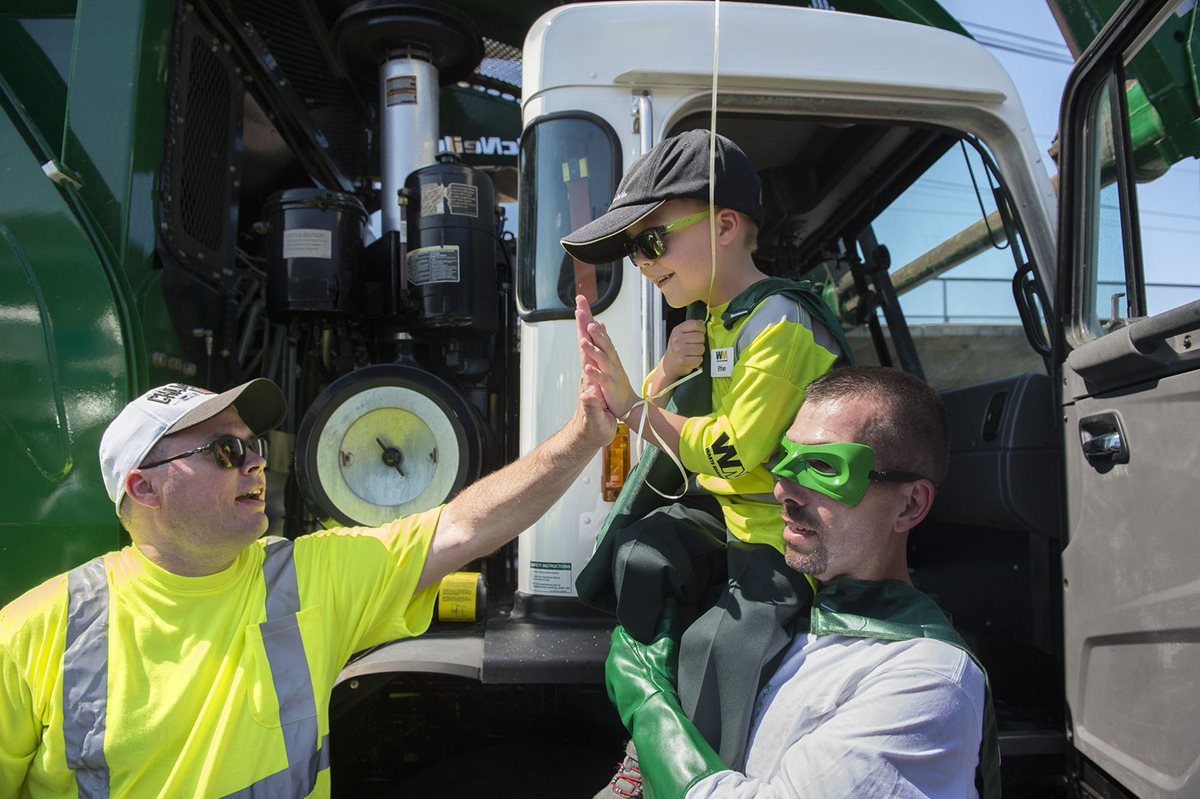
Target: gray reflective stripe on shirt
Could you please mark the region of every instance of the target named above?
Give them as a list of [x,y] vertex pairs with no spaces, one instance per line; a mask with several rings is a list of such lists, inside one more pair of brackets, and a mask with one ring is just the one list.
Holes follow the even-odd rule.
[[103,751],[106,723],[108,631],[108,602],[107,579],[102,558],[97,558],[68,572],[68,601],[66,638],[63,659],[63,732],[67,766],[75,771],[78,792],[81,799],[98,799],[109,796],[109,772]]
[[266,618],[268,622],[297,613],[300,609],[298,585],[293,554],[293,542],[287,539],[271,537],[265,547],[263,570],[266,589]]
[[329,738],[327,734],[322,740],[320,748],[308,762],[291,762],[288,767],[256,782],[248,787],[227,795],[221,799],[288,799],[295,797],[307,796],[314,789],[319,771],[329,768]]
[[[266,545],[263,569],[265,583],[267,620],[260,627],[278,701],[288,767],[230,795],[234,797],[289,797],[312,793],[319,772],[329,766],[328,735],[318,742],[317,716],[312,680],[295,614],[299,611],[299,594],[291,540],[273,539]],[[103,751],[106,720],[109,593],[103,562],[99,557],[69,572],[66,645],[63,664],[64,734],[67,765],[75,771],[80,799],[103,799],[109,795],[109,773]]]
[[821,322],[813,320],[810,314],[801,307],[800,303],[780,294],[775,294],[766,298],[751,312],[751,316],[740,327],[736,338],[734,360],[738,358],[743,350],[771,325],[784,321],[802,325],[811,331],[815,342],[836,357],[840,357],[841,349],[836,340]]
[[312,680],[296,615],[300,608],[298,583],[293,555],[293,542],[286,539],[271,539],[264,549],[263,573],[266,586],[266,621],[259,626],[279,706],[279,715],[288,763],[288,767],[253,784],[234,796],[304,795],[312,791],[318,770],[329,766],[326,747],[318,747],[318,721]]

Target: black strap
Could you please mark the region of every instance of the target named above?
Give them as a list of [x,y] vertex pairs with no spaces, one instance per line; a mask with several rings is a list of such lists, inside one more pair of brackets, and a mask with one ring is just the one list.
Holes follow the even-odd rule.
[[781,553],[772,547],[729,540],[727,547],[729,579],[717,602],[684,632],[680,645],[678,684],[681,708],[730,767],[741,771],[759,686],[775,672],[773,666],[792,640],[793,622],[810,609],[813,591],[803,575],[787,566]]

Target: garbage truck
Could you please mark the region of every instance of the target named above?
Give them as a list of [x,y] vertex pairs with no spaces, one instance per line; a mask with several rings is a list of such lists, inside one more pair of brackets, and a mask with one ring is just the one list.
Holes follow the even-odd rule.
[[[996,703],[1006,796],[1181,797],[1200,794],[1200,593],[1194,476],[1200,420],[1200,298],[1194,264],[1200,107],[1195,0],[1051,0],[1075,58],[1052,154],[1039,148],[1010,75],[957,21],[931,0],[840,0],[771,4],[729,2],[439,3],[416,0],[14,0],[0,10],[0,265],[1,441],[0,602],[101,552],[128,544],[100,481],[96,452],[103,428],[127,400],[156,385],[179,381],[219,390],[259,375],[279,383],[290,413],[271,439],[267,500],[272,534],[294,537],[323,527],[377,524],[445,502],[471,481],[528,451],[570,416],[579,375],[572,298],[586,295],[632,373],[648,373],[680,318],[628,261],[590,266],[569,258],[558,240],[604,211],[625,168],[664,137],[712,125],[746,150],[762,176],[766,214],[755,257],[764,272],[812,281],[839,317],[860,363],[893,366],[924,378],[942,394],[953,424],[951,469],[932,514],[910,538],[911,579],[939,602],[988,669]],[[530,780],[530,756],[551,796],[595,790],[618,754],[622,736],[601,681],[611,621],[580,604],[573,587],[608,510],[645,444],[622,428],[551,511],[513,543],[444,582],[431,632],[356,655],[341,674],[330,708],[334,792],[347,797],[423,790],[446,796]]]

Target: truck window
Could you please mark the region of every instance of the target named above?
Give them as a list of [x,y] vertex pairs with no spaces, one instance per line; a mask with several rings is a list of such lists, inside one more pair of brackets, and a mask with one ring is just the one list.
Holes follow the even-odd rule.
[[550,116],[527,128],[521,143],[519,172],[520,222],[521,237],[518,243],[517,291],[519,312],[526,321],[572,317],[575,295],[584,294],[596,310],[602,310],[616,294],[620,277],[620,262],[595,265],[581,263],[569,257],[559,243],[562,237],[605,212],[612,198],[621,168],[614,134],[603,121],[591,116]]
[[[1025,372],[1046,373],[1046,366],[1027,342],[1011,288],[1015,267],[1011,246],[1024,247],[1023,241],[1009,242],[994,199],[995,181],[975,147],[962,142],[952,147],[870,223],[878,243],[886,247],[891,263],[889,271],[927,381],[940,391]],[[860,326],[851,336],[860,363],[879,363],[866,326]],[[875,310],[885,331],[887,323],[881,310]]]
[[[1100,337],[1124,326],[1132,319],[1157,315],[1200,298],[1200,287],[1193,256],[1200,243],[1200,168],[1194,158],[1185,157],[1196,149],[1192,123],[1180,127],[1169,91],[1158,91],[1167,67],[1153,46],[1181,42],[1191,15],[1169,14],[1147,43],[1125,59],[1121,76],[1115,75],[1097,89],[1091,104],[1085,154],[1086,183],[1084,249],[1078,294],[1076,329],[1084,340]],[[1128,173],[1121,167],[1124,160],[1130,160]]]

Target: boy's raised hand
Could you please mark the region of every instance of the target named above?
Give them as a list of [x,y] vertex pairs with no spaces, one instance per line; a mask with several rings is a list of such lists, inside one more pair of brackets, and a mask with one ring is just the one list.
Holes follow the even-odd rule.
[[576,296],[576,321],[585,379],[593,381],[599,386],[610,411],[619,418],[625,417],[638,399],[603,323],[595,320],[591,313],[589,304],[584,296]]
[[705,347],[705,322],[699,319],[691,319],[681,322],[672,329],[666,349],[661,361],[660,366],[665,382],[669,383],[689,374],[701,366]]

